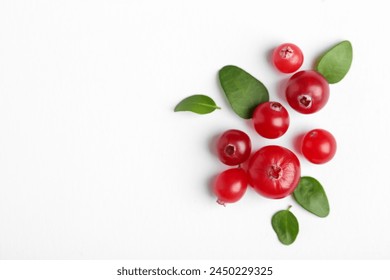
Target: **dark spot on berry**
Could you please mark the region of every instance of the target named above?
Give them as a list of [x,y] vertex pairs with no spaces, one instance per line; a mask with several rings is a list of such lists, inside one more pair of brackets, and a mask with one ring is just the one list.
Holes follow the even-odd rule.
[[292,56],[294,52],[292,48],[289,46],[287,46],[281,49],[279,55],[280,53],[280,57],[284,59],[288,59]]
[[310,108],[312,105],[312,98],[308,95],[301,95],[298,97],[299,105],[302,107],[306,108]]
[[225,154],[230,156],[234,155],[235,151],[235,147],[232,145],[227,145],[225,148]]
[[272,102],[270,105],[271,109],[275,111],[281,111],[282,109],[282,105],[280,103],[276,102]]
[[281,167],[280,167],[276,165],[273,165],[269,168],[268,172],[268,176],[272,179],[277,179],[281,178],[282,175],[282,171]]

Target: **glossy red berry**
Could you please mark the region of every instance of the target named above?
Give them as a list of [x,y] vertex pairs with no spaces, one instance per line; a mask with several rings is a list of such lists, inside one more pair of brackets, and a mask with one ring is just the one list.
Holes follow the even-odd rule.
[[287,130],[289,126],[289,115],[287,110],[280,103],[276,102],[265,102],[257,106],[253,114],[252,120],[253,120],[254,127],[258,134],[266,138],[273,139],[277,138],[283,135]]
[[280,72],[287,73],[292,73],[296,71],[300,68],[303,63],[304,57],[302,52],[300,48],[294,44],[288,43],[284,43],[274,49],[272,56],[272,60],[274,65]]
[[288,149],[280,146],[272,145],[274,146],[266,146],[257,151],[251,158],[249,161],[248,170],[249,184],[260,194],[268,198],[278,199],[285,197],[293,192],[298,184],[300,177],[300,163],[296,155]]
[[219,158],[221,162],[227,165],[232,166],[241,164],[249,158],[251,151],[251,142],[249,136],[244,132],[236,129],[232,129],[224,132],[219,138],[217,142],[217,153]]
[[306,159],[313,163],[318,164],[322,164],[327,162],[331,160],[334,156],[336,152],[337,148],[337,144],[335,139],[333,135],[329,132],[323,129],[315,129],[306,133],[302,141],[302,152]]
[[323,76],[317,72],[312,70],[306,71],[300,71],[294,74],[289,80],[287,84],[286,91],[286,98],[290,106],[297,111],[304,114],[309,114],[314,113],[318,111],[324,107],[328,101],[329,97],[329,84]]
[[233,168],[224,171],[218,175],[213,186],[213,191],[217,198],[217,202],[222,205],[225,205],[225,203],[232,203],[236,202],[241,199],[246,191],[248,183],[248,179],[247,174],[242,168]]

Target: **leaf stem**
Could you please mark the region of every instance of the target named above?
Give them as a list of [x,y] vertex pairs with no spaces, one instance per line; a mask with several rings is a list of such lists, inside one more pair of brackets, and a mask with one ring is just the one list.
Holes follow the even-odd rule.
[[292,206],[293,205],[289,205],[287,209],[288,212]]

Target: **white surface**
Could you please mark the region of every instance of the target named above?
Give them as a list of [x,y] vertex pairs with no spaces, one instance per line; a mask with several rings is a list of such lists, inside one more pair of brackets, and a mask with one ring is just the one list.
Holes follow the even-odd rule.
[[[388,169],[390,134],[388,29],[390,21],[384,1],[172,1],[0,1],[0,259],[263,259],[267,258],[280,259],[378,259],[390,257],[390,221]],[[301,133],[317,126],[332,131],[338,141],[338,152],[333,161],[323,166],[313,166],[301,157],[302,173],[318,178],[326,189],[331,205],[331,215],[322,220],[304,211],[291,199],[267,200],[249,190],[241,202],[224,208],[217,205],[208,188],[211,178],[225,168],[212,152],[212,142],[219,133],[230,128],[243,129],[251,135],[255,147],[273,143],[294,149],[293,140]],[[280,43],[290,41],[300,46],[306,55],[303,69],[311,68],[316,55],[343,39],[351,40],[354,48],[354,60],[351,70],[343,81],[331,87],[330,101],[322,111],[306,117],[290,110],[291,126],[286,136],[274,141],[264,140],[255,134],[251,126],[233,113],[219,88],[216,76],[219,69],[228,63],[240,66],[263,81],[270,91],[271,98],[286,103],[278,90],[281,81],[288,76],[277,73],[268,60],[269,52]],[[290,205],[299,220],[301,231],[295,243],[287,248],[278,242],[270,224],[271,214]],[[210,95],[224,109],[202,116],[189,113],[174,113],[173,108],[182,98],[199,93]]]

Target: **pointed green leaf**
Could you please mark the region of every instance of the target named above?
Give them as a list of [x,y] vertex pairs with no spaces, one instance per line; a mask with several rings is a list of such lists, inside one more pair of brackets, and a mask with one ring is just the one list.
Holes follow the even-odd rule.
[[306,176],[301,178],[298,185],[294,191],[293,195],[295,199],[303,208],[312,213],[320,217],[325,217],[329,215],[330,209],[328,200],[325,192],[322,186],[319,181],[314,178]]
[[272,226],[280,242],[285,245],[290,245],[295,241],[297,236],[299,232],[299,224],[297,219],[293,213],[289,211],[291,205],[287,210],[283,210],[279,211],[273,215],[272,220]]
[[324,76],[327,81],[331,84],[337,83],[343,79],[349,70],[351,66],[353,57],[353,51],[351,43],[348,41],[343,41],[330,49],[321,56],[317,62],[316,66],[316,70]]
[[258,80],[240,68],[236,66],[229,65],[222,68],[219,72],[219,80],[226,96],[232,108],[236,114],[245,119],[251,119],[254,110],[258,104],[269,101],[269,96],[268,91],[264,85]]
[[182,111],[190,111],[199,114],[207,114],[212,112],[216,109],[221,109],[216,104],[213,99],[205,95],[193,95],[184,99],[180,102],[178,103],[174,109],[175,112]]

